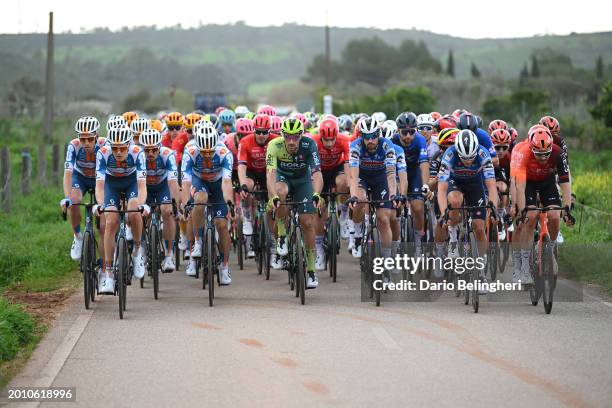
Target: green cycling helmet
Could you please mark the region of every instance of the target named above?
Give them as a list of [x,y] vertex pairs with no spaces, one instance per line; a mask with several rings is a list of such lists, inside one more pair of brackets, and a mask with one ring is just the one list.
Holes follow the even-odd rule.
[[287,118],[282,123],[281,130],[283,134],[292,135],[300,134],[304,132],[304,124],[299,119],[293,118]]
[[243,116],[247,119],[251,120],[255,117],[255,113],[251,112],[248,112]]

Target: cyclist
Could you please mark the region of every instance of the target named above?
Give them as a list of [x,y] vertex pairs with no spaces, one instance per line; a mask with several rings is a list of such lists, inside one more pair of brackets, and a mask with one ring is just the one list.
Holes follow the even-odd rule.
[[[348,183],[347,176],[348,172],[349,146],[348,138],[340,133],[337,121],[331,118],[326,118],[321,121],[318,133],[311,138],[316,142],[321,163],[321,169],[323,180],[323,187],[322,191],[329,193],[334,185],[337,192],[348,193]],[[317,221],[315,242],[316,252],[316,270],[325,270],[325,255],[323,247],[323,243],[328,214],[327,207],[322,207],[321,216]],[[349,234],[347,222],[348,214],[347,207],[344,203],[348,197],[343,194],[340,198],[341,203],[340,207],[341,211],[340,221],[341,231],[341,235],[346,239]]]
[[[511,156],[510,148],[511,142],[511,136],[508,130],[501,128],[494,130],[491,134],[491,138],[495,149],[499,159],[499,166],[495,167],[495,175],[498,191],[505,193],[509,191],[510,158]],[[509,206],[507,194],[500,199],[500,210],[501,211]],[[500,212],[500,217],[504,214]]]
[[[262,190],[266,190],[266,149],[269,142],[278,136],[271,133],[272,122],[269,116],[263,114],[259,114],[253,119],[252,131],[251,133],[241,138],[238,147],[237,159],[238,165],[238,176],[241,193],[241,207],[243,219],[243,233],[246,239],[247,254],[247,258],[253,258],[255,254],[251,246],[251,242],[253,231],[252,218],[254,203],[249,193],[257,189]],[[271,264],[278,267],[278,260],[272,259]],[[272,225],[272,220],[270,216],[269,225]]]
[[132,133],[132,143],[138,146],[140,145],[140,136],[142,132],[150,128],[150,121],[145,118],[137,118],[132,121],[130,125],[130,129]]
[[341,115],[338,119],[340,131],[345,135],[348,136],[350,135],[352,131],[352,127],[353,123],[351,118],[349,115],[343,114],[345,115]]
[[[221,266],[219,270],[219,281],[221,285],[228,285],[232,282],[229,266],[229,247],[230,241],[227,218],[227,206],[233,206],[233,189],[231,179],[233,155],[219,139],[219,135],[213,124],[205,120],[200,120],[194,127],[194,144],[185,149],[185,155],[182,165],[183,184],[181,206],[188,202],[192,195],[196,204],[211,203],[214,216],[214,222],[219,238],[219,250],[221,258]],[[195,206],[192,213],[195,241],[190,254],[190,266],[194,258],[199,258],[202,254],[202,245],[201,238],[204,221],[204,212],[202,206]]]
[[439,112],[435,111],[431,112],[430,111],[430,115],[434,122],[441,118],[442,116]]
[[161,135],[156,129],[147,129],[141,135],[141,144],[143,148],[146,161],[147,175],[147,203],[149,206],[155,202],[159,205],[161,212],[163,224],[163,233],[165,258],[162,264],[162,270],[166,272],[171,272],[175,270],[175,266],[173,254],[173,245],[176,225],[173,218],[172,199],[179,200],[179,195],[178,174],[175,154],[171,149],[161,146]]
[[[456,135],[455,144],[444,152],[438,177],[438,202],[441,215],[440,223],[444,222],[443,218],[449,203],[454,208],[461,207],[463,202],[468,206],[485,206],[487,202],[487,195],[485,186],[488,193],[488,199],[497,209],[498,198],[493,165],[488,150],[481,146],[477,137],[471,130],[465,129]],[[487,247],[487,241],[485,233],[485,219],[487,211],[483,209],[476,209],[471,211],[472,225],[478,244],[479,253],[486,259]],[[448,222],[448,231],[450,238],[449,257],[456,258],[458,254],[457,242],[458,238],[458,225],[461,220],[461,212],[457,210],[452,210]],[[486,282],[485,269],[481,268],[480,277],[481,282]],[[481,286],[481,293],[486,294],[486,290]]]
[[183,121],[183,132],[179,133],[176,138],[172,142],[172,149],[176,155],[177,164],[180,164],[182,161],[182,156],[185,150],[185,148],[188,142],[194,138],[193,129],[195,124],[202,119],[202,115],[195,113],[190,113],[185,115]]
[[236,132],[228,134],[223,141],[226,146],[232,153],[234,160],[232,172],[232,183],[235,185],[240,185],[238,174],[238,150],[240,141],[245,137],[253,133],[254,131],[253,120],[243,118],[236,121]]
[[[442,158],[446,150],[450,147],[454,145],[456,137],[460,130],[456,128],[445,128],[438,134],[437,143],[439,146],[439,150],[430,162],[429,186],[431,191],[438,192],[438,176],[441,165]],[[444,244],[448,239],[448,235],[445,230],[439,222],[435,222],[434,236],[437,257],[443,257]],[[443,269],[436,263],[434,271],[434,277],[439,278],[443,278],[444,274]],[[434,200],[434,213],[438,219],[441,215],[437,200]]]
[[[134,235],[134,247],[132,256],[134,276],[138,279],[144,277],[145,267],[145,259],[144,249],[141,245],[142,227],[142,217],[148,215],[150,209],[146,202],[147,191],[146,184],[146,166],[143,153],[141,148],[131,143],[131,130],[127,127],[114,127],[109,131],[107,139],[109,145],[101,146],[97,153],[96,160],[96,201],[103,204],[94,208],[94,213],[99,214],[101,209],[110,210],[118,210],[120,203],[120,194],[124,192],[127,202],[127,210],[141,209],[142,213],[129,213],[129,219]],[[98,293],[114,293],[114,288],[113,262],[115,249],[115,236],[119,227],[119,213],[106,213],[106,229],[104,237],[105,273],[100,273]]]
[[279,116],[272,116],[271,119],[271,127],[270,131],[272,135],[280,136],[280,133],[283,119]]
[[479,144],[484,147],[488,151],[490,156],[491,156],[492,162],[495,167],[499,165],[499,161],[493,145],[489,134],[485,131],[479,128],[479,124],[478,117],[468,112],[467,112],[460,115],[457,125],[458,128],[462,130],[466,129],[471,131],[477,136]]
[[509,130],[509,126],[508,125],[505,121],[500,119],[496,119],[496,120],[491,121],[488,126],[488,130],[489,134],[491,134],[496,130],[501,129],[505,130]]
[[[534,231],[538,212],[529,210],[537,205],[537,196],[542,207],[561,206],[561,200],[557,186],[557,177],[562,194],[564,211],[563,218],[568,226],[573,225],[575,220],[571,213],[571,186],[569,165],[564,158],[562,149],[554,143],[553,138],[548,128],[542,125],[533,125],[528,132],[528,139],[518,144],[513,151],[511,161],[511,176],[515,178],[516,188],[516,202],[518,210],[519,223],[526,223],[521,234],[521,241],[524,245],[521,251],[521,262],[522,282],[527,283],[533,283],[529,268],[529,259],[534,236]],[[560,225],[560,211],[549,211],[547,215],[548,219],[548,228],[551,240],[556,241]],[[523,210],[527,210],[526,217],[523,216]]]
[[304,137],[304,124],[297,118],[284,119],[281,129],[282,137],[273,140],[269,143],[266,154],[267,180],[267,187],[269,199],[269,206],[277,209],[276,219],[277,235],[277,254],[283,256],[288,255],[288,247],[285,224],[287,216],[287,209],[279,204],[286,201],[287,195],[292,194],[294,202],[303,202],[302,206],[298,208],[300,224],[302,228],[306,257],[307,282],[306,287],[311,289],[318,287],[318,279],[315,272],[315,226],[313,201],[317,208],[324,206],[320,194],[323,184],[316,142],[308,137]]
[[132,121],[139,118],[139,116],[136,112],[130,111],[128,111],[122,114],[123,119],[124,118],[127,123],[128,127],[131,125]]
[[167,131],[162,137],[162,145],[165,147],[172,148],[172,143],[182,132],[184,120],[184,116],[178,112],[170,112],[166,117],[165,122],[167,126]]
[[219,120],[224,133],[229,134],[236,131],[234,127],[236,120],[236,115],[232,110],[226,109],[221,112],[219,116]]
[[273,106],[267,105],[262,105],[258,110],[257,114],[264,114],[270,116],[275,116],[277,115],[277,111],[276,110]]
[[[351,143],[349,160],[350,174],[349,180],[351,197],[346,203],[353,209],[353,215],[355,244],[352,253],[353,257],[360,258],[362,250],[362,232],[361,227],[365,213],[365,204],[357,202],[367,200],[367,191],[371,190],[372,199],[384,201],[376,204],[376,221],[380,236],[383,257],[389,257],[391,253],[392,234],[389,221],[391,204],[390,200],[395,200],[396,207],[402,200],[395,194],[397,190],[396,183],[396,155],[393,143],[381,137],[382,130],[378,121],[373,118],[362,118],[359,123],[360,138]],[[384,280],[390,280],[388,272],[385,272]]]
[[[75,125],[76,138],[69,143],[67,148],[63,181],[63,186],[65,198],[61,200],[60,206],[66,210],[73,204],[80,204],[84,195],[87,191],[95,189],[96,163],[96,155],[99,149],[106,144],[106,139],[98,135],[100,124],[96,117],[87,116],[78,119]],[[81,212],[78,206],[73,206],[68,213],[74,235],[71,251],[71,258],[76,261],[80,260],[82,251],[83,239],[81,232]],[[100,253],[103,254],[104,221],[102,217],[100,225],[100,232],[101,238],[99,242]]]
[[[397,190],[396,192],[403,201],[403,197],[400,192],[407,191],[407,187],[408,185],[405,158],[405,154],[403,148],[395,144],[392,144],[396,154],[396,180]],[[400,246],[401,232],[400,220],[397,216],[397,214],[390,214],[390,226],[392,233],[392,251],[391,256],[394,257],[397,253]],[[382,129],[384,138],[392,142],[393,137],[397,134],[397,123],[393,120],[388,120],[383,123]],[[393,269],[393,273],[399,273],[399,269]]]
[[406,112],[399,115],[396,120],[398,126],[399,134],[394,135],[393,143],[399,146],[404,150],[407,172],[407,176],[408,182],[407,191],[401,191],[400,195],[407,195],[412,212],[414,221],[414,238],[416,255],[419,256],[422,252],[422,238],[425,234],[424,227],[424,199],[430,199],[433,194],[429,189],[429,163],[427,153],[426,141],[424,137],[417,132],[417,118],[413,112]]
[[425,139],[427,148],[427,154],[429,161],[436,155],[439,150],[439,146],[436,142],[436,136],[435,138],[436,131],[434,126],[435,122],[434,118],[429,114],[420,114],[417,118],[417,129],[418,133],[422,135]]
[[107,133],[111,128],[116,127],[129,127],[126,120],[120,115],[112,115],[107,121],[106,127]]

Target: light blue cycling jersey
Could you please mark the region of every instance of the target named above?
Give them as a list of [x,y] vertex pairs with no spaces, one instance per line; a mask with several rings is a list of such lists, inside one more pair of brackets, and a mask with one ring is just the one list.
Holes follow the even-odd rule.
[[438,175],[438,182],[447,182],[451,179],[464,183],[479,182],[485,179],[495,179],[495,174],[491,158],[488,152],[483,146],[479,146],[478,152],[473,162],[468,166],[465,165],[458,155],[454,145],[447,149],[442,158],[441,166]]
[[182,161],[182,171],[183,179],[187,181],[191,181],[193,175],[203,181],[210,182],[215,182],[222,178],[231,178],[233,162],[233,156],[231,152],[223,142],[219,141],[215,147],[213,158],[206,158],[201,155],[200,151],[195,144],[185,148],[185,152]]

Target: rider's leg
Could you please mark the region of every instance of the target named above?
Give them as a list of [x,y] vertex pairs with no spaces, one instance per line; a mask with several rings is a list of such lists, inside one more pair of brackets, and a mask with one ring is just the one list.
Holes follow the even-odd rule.
[[[286,236],[286,227],[285,229],[286,222],[287,210],[286,206],[281,205],[277,209],[275,214],[277,231],[278,236]],[[286,198],[289,192],[289,186],[284,182],[276,182],[276,192],[280,199],[281,203],[286,202]]]
[[175,236],[175,232],[176,228],[173,215],[172,206],[171,204],[164,204],[160,206],[163,223],[164,252],[166,256],[173,256],[173,243]]
[[[141,213],[129,213],[129,218],[132,228],[133,238],[135,246],[135,250],[140,249],[143,227],[143,219]],[[129,199],[127,209],[130,210],[138,210],[138,203],[137,199]]]
[[[193,224],[192,228],[194,236],[194,241],[201,241],[202,235],[202,228],[204,224],[204,206],[200,205],[195,205],[192,212],[193,215],[192,220]],[[205,191],[201,191],[194,194],[194,203],[199,204],[204,204],[208,202],[208,195]]]
[[549,211],[547,214],[547,222],[549,234],[552,241],[555,242],[559,233],[560,225],[560,211],[557,210],[553,211]]
[[[113,264],[115,247],[115,236],[119,228],[119,215],[116,213],[106,213],[105,216],[106,220],[106,224],[104,240],[104,251],[105,265],[107,270],[112,268]],[[113,206],[109,206],[104,208],[107,210],[116,210],[117,208]]]
[[[75,205],[70,208],[68,213],[70,218],[71,225],[75,236],[81,237],[81,208],[77,205]],[[75,188],[73,187],[70,194],[69,198],[73,204],[80,204],[82,200],[83,194],[79,188]]]
[[300,214],[299,217],[301,227],[302,227],[304,239],[304,244],[306,251],[306,268],[307,272],[315,272],[315,214]]
[[214,219],[214,223],[219,236],[219,250],[222,260],[222,266],[227,266],[229,261],[229,257],[230,239],[228,228],[228,222],[226,218],[217,217]]

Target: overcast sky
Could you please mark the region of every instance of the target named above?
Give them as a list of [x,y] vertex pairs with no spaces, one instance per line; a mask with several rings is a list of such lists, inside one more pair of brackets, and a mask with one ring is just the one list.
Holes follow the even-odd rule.
[[171,0],[167,1],[103,0],[4,0],[2,6],[2,21],[0,33],[46,32],[48,12],[54,11],[55,32],[77,32],[103,26],[116,30],[124,26],[155,25],[159,27],[171,26],[181,23],[183,27],[214,23],[222,24],[243,21],[254,26],[281,25],[287,22],[319,26],[325,25],[327,9],[329,25],[347,27],[399,28],[404,29],[416,28],[437,33],[469,38],[527,37],[533,35],[612,31],[612,4],[606,1],[586,0],[575,2],[544,0],[510,0],[502,1],[488,0],[461,1],[439,0],[435,1],[361,0],[352,1],[310,0],[303,1],[281,0],[263,1],[251,0],[205,1]]

